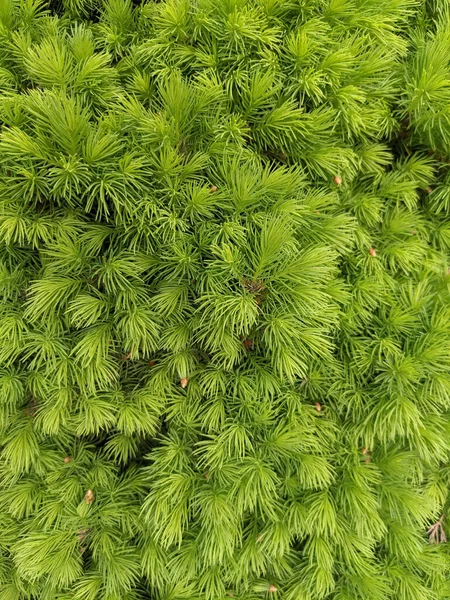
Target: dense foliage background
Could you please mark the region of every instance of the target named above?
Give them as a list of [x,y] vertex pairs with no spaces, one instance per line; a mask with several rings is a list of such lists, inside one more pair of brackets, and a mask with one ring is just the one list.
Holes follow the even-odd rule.
[[278,598],[288,600],[438,600],[450,598],[449,555],[445,540],[450,444],[450,15],[447,0],[172,0],[140,3],[127,0],[0,0],[0,445],[0,596],[2,600],[193,600]]

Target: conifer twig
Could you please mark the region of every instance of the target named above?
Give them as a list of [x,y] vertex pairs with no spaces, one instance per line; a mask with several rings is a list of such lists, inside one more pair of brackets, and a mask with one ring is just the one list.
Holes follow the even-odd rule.
[[446,515],[442,514],[438,521],[436,521],[427,531],[428,536],[429,534],[429,539],[430,543],[434,544],[438,544],[445,543],[447,540],[444,528],[443,523],[445,516]]

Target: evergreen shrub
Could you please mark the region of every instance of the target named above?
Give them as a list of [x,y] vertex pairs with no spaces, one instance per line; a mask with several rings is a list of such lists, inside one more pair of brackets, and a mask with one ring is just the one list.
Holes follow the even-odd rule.
[[448,0],[0,0],[0,600],[227,600],[441,600],[450,598],[449,553],[445,544],[450,443],[450,13]]

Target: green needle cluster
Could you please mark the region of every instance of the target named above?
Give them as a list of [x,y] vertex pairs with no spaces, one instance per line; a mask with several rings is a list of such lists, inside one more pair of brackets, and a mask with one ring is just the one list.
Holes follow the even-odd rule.
[[450,600],[450,553],[447,545],[450,467],[450,4],[443,0],[0,0],[0,600],[309,600]]

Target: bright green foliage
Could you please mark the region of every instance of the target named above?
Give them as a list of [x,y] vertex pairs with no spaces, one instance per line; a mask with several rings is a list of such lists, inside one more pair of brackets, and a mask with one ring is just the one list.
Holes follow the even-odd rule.
[[0,599],[9,600],[255,600],[272,597],[287,600],[441,600],[450,598],[449,555],[444,538],[450,469],[450,13],[447,0],[174,0],[139,2],[128,0],[0,0]]

